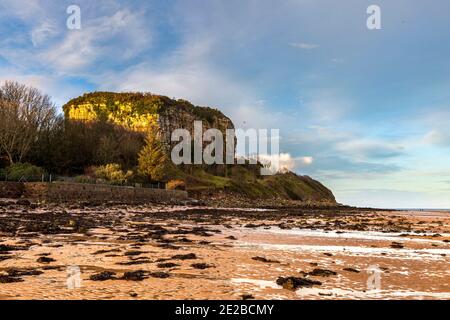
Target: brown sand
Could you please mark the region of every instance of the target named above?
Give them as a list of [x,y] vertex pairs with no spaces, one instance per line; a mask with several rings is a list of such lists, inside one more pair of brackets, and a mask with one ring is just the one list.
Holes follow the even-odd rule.
[[[246,211],[242,209],[219,210],[215,209],[160,206],[103,206],[97,207],[27,206],[4,203],[0,208],[0,299],[241,299],[242,295],[250,295],[257,299],[450,299],[450,273],[449,269],[450,239],[449,213],[399,212],[352,210],[328,210],[290,209],[275,211]],[[288,290],[276,284],[278,278],[291,276],[320,281],[321,285]],[[90,277],[106,271],[114,273],[114,279],[94,282]],[[80,288],[69,288],[67,283],[79,276],[69,274],[80,268]],[[124,279],[125,272],[142,270],[143,279]],[[318,272],[310,274],[314,269],[328,270],[337,273],[325,276]],[[184,259],[174,256],[195,253],[195,259]],[[39,271],[34,275],[17,275],[17,271]]]

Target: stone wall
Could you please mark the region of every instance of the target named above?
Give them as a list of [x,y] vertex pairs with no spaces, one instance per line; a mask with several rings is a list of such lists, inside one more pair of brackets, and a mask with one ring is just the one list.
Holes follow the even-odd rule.
[[23,183],[15,182],[0,182],[0,198],[19,198],[23,195],[25,188]]
[[73,202],[77,201],[100,202],[139,203],[162,202],[175,202],[187,200],[188,196],[186,191],[126,187],[90,184],[62,183],[26,183],[0,182],[0,198],[24,198],[43,201],[54,202]]

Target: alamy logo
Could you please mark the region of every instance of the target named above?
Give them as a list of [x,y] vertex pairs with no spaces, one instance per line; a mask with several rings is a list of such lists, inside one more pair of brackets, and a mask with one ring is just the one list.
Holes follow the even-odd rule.
[[68,266],[66,270],[67,276],[67,288],[70,289],[76,289],[81,287],[81,271],[79,266]]
[[367,18],[367,28],[370,30],[379,30],[382,28],[381,25],[381,10],[380,6],[376,5],[370,5],[367,9],[367,14],[371,15]]
[[67,8],[66,12],[69,16],[66,21],[66,25],[69,30],[80,30],[81,28],[81,9],[79,6],[75,5],[71,5]]
[[379,266],[372,265],[368,267],[367,271],[369,275],[367,282],[367,289],[370,291],[380,291],[381,289],[381,270],[377,267]]
[[[283,169],[280,165],[279,140],[279,129],[271,129],[269,134],[269,130],[265,129],[249,129],[245,130],[241,129],[227,129],[224,137],[222,132],[217,129],[209,129],[203,132],[203,126],[202,121],[194,121],[194,137],[192,137],[190,131],[186,129],[177,129],[172,132],[171,137],[171,142],[179,142],[171,151],[171,157],[172,161],[175,165],[186,164],[206,164],[210,165],[215,164],[261,164],[261,175],[272,175]],[[245,151],[243,155],[237,156],[235,150],[236,144],[236,140],[244,143],[245,147]]]

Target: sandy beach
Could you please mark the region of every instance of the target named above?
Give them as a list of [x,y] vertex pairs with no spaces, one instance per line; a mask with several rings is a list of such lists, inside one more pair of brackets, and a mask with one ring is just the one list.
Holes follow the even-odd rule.
[[184,206],[152,205],[142,206],[110,205],[94,206],[87,204],[65,206],[61,205],[39,205],[2,199],[0,207],[0,299],[290,299],[450,299],[450,213],[435,211],[384,211],[343,208],[230,209]]

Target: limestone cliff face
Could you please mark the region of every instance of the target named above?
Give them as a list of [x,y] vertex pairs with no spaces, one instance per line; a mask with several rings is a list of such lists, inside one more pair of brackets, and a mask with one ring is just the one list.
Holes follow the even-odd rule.
[[105,120],[135,131],[139,131],[145,133],[151,123],[157,123],[160,127],[164,142],[168,145],[174,145],[171,142],[171,133],[176,129],[186,129],[193,135],[194,121],[202,121],[204,130],[212,128],[218,129],[225,135],[226,129],[232,129],[234,126],[231,120],[218,110],[207,107],[198,107],[185,100],[176,100],[163,96],[144,93],[124,93],[97,92],[86,94],[80,97],[73,99],[63,106],[64,113],[67,119],[90,122],[88,121]]

